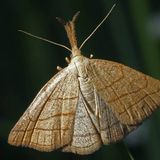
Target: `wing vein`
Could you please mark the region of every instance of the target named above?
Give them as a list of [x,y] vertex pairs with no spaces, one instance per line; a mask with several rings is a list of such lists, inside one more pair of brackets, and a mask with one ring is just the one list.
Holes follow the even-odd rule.
[[[53,89],[51,93],[46,100],[38,115],[37,114],[37,119],[33,127],[33,132],[32,130],[31,134],[29,142],[30,141],[29,143],[31,143],[32,138],[34,131],[34,129],[37,124],[39,118],[48,100],[57,87],[58,85],[58,83],[57,83],[56,87]],[[67,74],[64,79],[63,82],[65,80],[68,74]],[[59,81],[60,84],[62,82],[60,81]]]

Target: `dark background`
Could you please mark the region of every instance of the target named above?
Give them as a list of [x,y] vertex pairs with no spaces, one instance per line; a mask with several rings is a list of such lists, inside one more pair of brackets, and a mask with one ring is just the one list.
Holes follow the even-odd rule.
[[[20,159],[27,160],[56,160],[60,159],[69,160],[73,159],[76,160],[108,160],[124,160],[129,158],[126,148],[122,142],[107,146],[103,146],[100,150],[89,156],[79,156],[69,153],[65,153],[58,151],[54,151],[50,153],[44,153],[33,150],[33,149],[10,146],[7,142],[8,135],[11,129],[33,99],[42,86],[57,72],[56,68],[57,64],[63,67],[67,65],[64,58],[70,54],[64,49],[30,37],[23,34],[17,31],[19,29],[25,30],[35,34],[60,43],[68,45],[68,43],[65,32],[61,24],[56,21],[55,17],[59,16],[67,20],[71,18],[76,11],[82,11],[78,18],[76,30],[79,44],[83,41],[86,36],[91,32],[107,13],[116,1],[117,6],[104,24],[99,29],[96,33],[86,44],[82,51],[86,57],[93,53],[95,58],[106,59],[116,61],[127,65],[141,71],[154,77],[160,80],[160,2],[157,0],[121,0],[117,1],[111,0],[56,0],[6,0],[1,2],[0,7],[0,68],[0,159],[7,160],[11,159],[16,160]],[[125,143],[133,156],[137,160],[143,159],[148,160],[160,160],[160,111],[157,110],[137,131],[132,133],[125,139]]]

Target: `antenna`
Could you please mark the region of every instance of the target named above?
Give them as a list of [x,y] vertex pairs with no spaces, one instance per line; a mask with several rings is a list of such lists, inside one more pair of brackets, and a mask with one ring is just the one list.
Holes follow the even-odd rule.
[[66,46],[62,44],[51,41],[46,39],[32,34],[28,32],[22,30],[18,30],[18,31],[28,35],[32,37],[36,38],[49,43],[53,44],[57,46],[59,46],[66,49],[71,52],[72,52],[71,49]]
[[91,33],[83,42],[80,46],[79,48],[80,50],[83,46],[91,37],[97,30],[104,22],[109,16],[112,11],[116,5],[117,4],[114,4],[108,13],[104,18],[98,25]]

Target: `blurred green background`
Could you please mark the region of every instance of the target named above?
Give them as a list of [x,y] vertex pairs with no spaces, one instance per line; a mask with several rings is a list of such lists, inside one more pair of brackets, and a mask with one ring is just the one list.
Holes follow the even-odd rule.
[[[65,32],[61,24],[56,21],[55,17],[61,17],[67,20],[71,18],[76,11],[81,11],[77,21],[77,38],[80,45],[86,36],[91,32],[107,13],[114,3],[118,4],[103,26],[101,26],[94,36],[88,41],[82,51],[86,57],[93,53],[95,58],[113,60],[127,65],[141,71],[154,77],[160,80],[160,2],[157,0],[121,0],[117,1],[111,0],[59,0],[41,0],[37,1],[33,0],[6,0],[1,2],[0,9],[0,14],[1,18],[0,23],[0,44],[1,48],[0,55],[0,107],[0,159],[3,160],[34,160],[56,160],[60,159],[67,160],[127,160],[129,156],[123,143],[119,143],[107,146],[103,146],[100,150],[91,155],[85,156],[80,156],[69,153],[64,153],[59,151],[55,151],[48,153],[39,152],[28,148],[14,147],[7,144],[8,135],[11,129],[33,99],[42,86],[57,72],[56,68],[57,64],[63,67],[67,65],[64,58],[70,54],[65,50],[47,43],[27,36],[17,31],[19,29],[25,30],[53,41],[68,45],[68,43]],[[158,109],[149,120],[144,122],[142,126],[126,138],[125,142],[131,153],[136,160],[160,160],[160,112]]]

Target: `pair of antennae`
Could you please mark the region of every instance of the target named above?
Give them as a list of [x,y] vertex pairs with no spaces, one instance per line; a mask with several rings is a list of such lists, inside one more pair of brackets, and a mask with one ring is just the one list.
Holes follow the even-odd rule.
[[[32,34],[28,32],[22,30],[18,30],[18,31],[28,35],[30,36],[41,40],[55,45],[58,46],[59,46],[66,49],[71,52],[72,52],[72,50],[66,46],[62,44],[55,42],[49,40],[38,36]],[[83,42],[80,46],[79,49],[81,49],[84,45],[91,37],[97,30],[104,22],[109,16],[116,5],[117,4],[114,4],[108,13],[103,19],[91,33]],[[75,18],[71,20],[74,21],[75,21],[76,18],[79,13],[78,11],[73,18]],[[62,21],[62,20],[58,18],[58,20]]]

